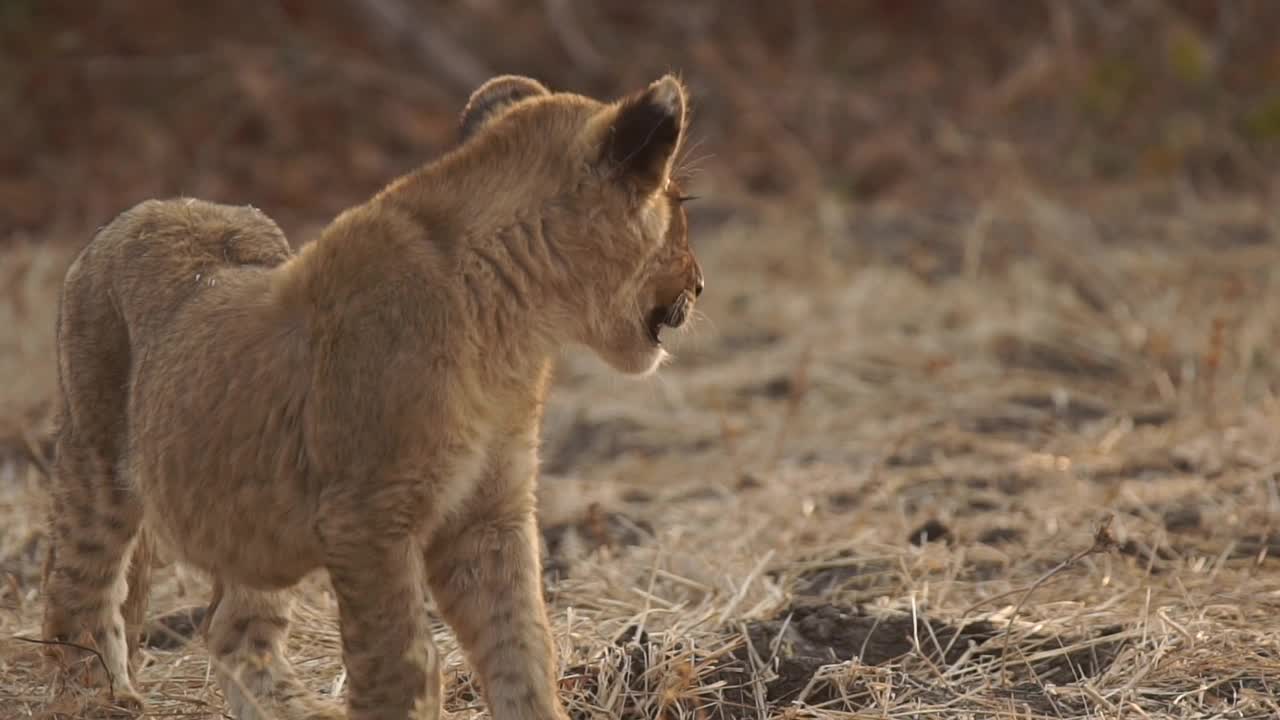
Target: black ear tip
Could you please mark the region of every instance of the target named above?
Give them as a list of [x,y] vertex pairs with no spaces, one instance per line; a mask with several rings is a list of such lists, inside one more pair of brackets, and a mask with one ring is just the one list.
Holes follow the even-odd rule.
[[604,139],[603,158],[617,176],[627,178],[634,185],[648,192],[661,187],[669,173],[673,159],[680,145],[686,122],[686,94],[683,84],[673,75],[666,75],[643,89],[620,101],[613,109],[614,114]]
[[546,87],[534,79],[516,75],[502,75],[489,79],[472,93],[459,118],[460,134],[464,140],[472,135],[500,110],[525,98],[551,94]]
[[650,85],[646,94],[649,101],[675,119],[683,119],[686,107],[686,91],[680,80],[674,74],[667,74]]
[[625,102],[621,107],[609,138],[609,155],[617,164],[625,166],[647,164],[649,159],[665,153],[678,139],[680,130],[679,117],[671,113],[669,108],[653,101],[646,95]]

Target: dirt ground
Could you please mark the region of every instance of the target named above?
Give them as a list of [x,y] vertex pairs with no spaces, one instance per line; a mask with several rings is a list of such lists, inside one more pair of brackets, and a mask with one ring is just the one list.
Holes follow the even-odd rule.
[[[1073,97],[1114,102],[1116,68],[1083,54],[1089,72],[1065,75],[1062,45],[1025,40],[996,52],[998,70],[957,90],[946,66],[906,60],[874,68],[881,86],[829,87],[864,124],[796,125],[794,98],[745,118],[733,105],[786,92],[787,82],[763,70],[755,87],[696,45],[674,61],[640,59],[618,87],[675,65],[708,94],[693,173],[692,238],[708,282],[695,324],[672,342],[676,360],[650,380],[622,379],[583,351],[566,351],[546,416],[541,491],[546,587],[561,655],[561,689],[576,718],[1280,718],[1280,367],[1272,353],[1280,334],[1280,189],[1275,140],[1257,123],[1258,97],[1231,85],[1232,64],[1216,65],[1215,88],[1233,88],[1230,101],[1208,102],[1205,89],[1123,100],[1155,111],[1121,123],[1069,121],[1060,96],[1069,78],[1085,77]],[[49,403],[56,397],[53,325],[61,273],[90,232],[129,202],[169,191],[234,200],[264,185],[278,190],[253,203],[278,216],[295,243],[306,242],[333,213],[443,148],[460,96],[446,81],[407,98],[367,87],[387,78],[365,69],[332,82],[362,98],[374,92],[378,119],[354,124],[337,151],[290,90],[263,115],[234,93],[248,120],[225,131],[212,161],[182,156],[187,110],[103,101],[90,121],[151,138],[144,158],[111,147],[86,155],[83,136],[28,136],[51,160],[8,149],[0,245],[0,718],[79,717],[80,699],[52,685],[39,646],[40,570],[45,544],[43,474],[28,458],[44,454]],[[190,638],[208,594],[205,579],[178,566],[158,579],[140,678],[153,717],[223,718],[202,640]],[[292,657],[317,692],[343,692],[334,598],[320,575],[300,587]],[[461,718],[487,716],[450,633],[440,624],[435,637],[446,653],[447,708]],[[236,74],[178,66],[248,92],[289,79],[263,56],[248,54]],[[1164,36],[1178,66],[1178,33],[1199,27],[1166,4],[1146,4],[1181,20]],[[939,92],[937,114],[899,99],[924,87]],[[607,91],[606,77],[565,73],[563,83]],[[623,22],[624,12],[607,3],[581,23]],[[63,100],[49,101],[23,128],[54,122]],[[100,64],[93,73],[157,73],[157,68]],[[333,124],[355,114],[312,97]],[[114,166],[120,184],[93,191]],[[756,151],[752,133],[772,134],[766,151]],[[1265,66],[1280,77],[1280,50]],[[57,177],[70,189],[46,198]],[[1138,151],[1144,132],[1163,139]],[[72,72],[50,60],[42,73]]]

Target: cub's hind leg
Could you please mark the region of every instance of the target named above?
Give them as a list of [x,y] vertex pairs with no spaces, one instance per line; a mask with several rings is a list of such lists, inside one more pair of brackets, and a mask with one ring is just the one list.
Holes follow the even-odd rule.
[[43,633],[65,679],[73,685],[87,685],[107,690],[110,704],[135,710],[142,702],[130,683],[127,626],[121,609],[129,593],[127,569],[142,519],[142,506],[127,477],[123,477],[127,391],[131,360],[128,331],[110,299],[102,278],[89,271],[100,243],[95,239],[70,266],[65,279],[57,323],[58,367],[62,399],[51,479],[50,547],[45,571]]
[[73,684],[106,690],[109,704],[131,710],[141,709],[142,701],[130,682],[128,629],[122,611],[128,592],[127,568],[142,518],[140,501],[117,474],[116,459],[110,445],[66,423],[59,436],[54,464],[51,545],[45,581],[43,631],[51,655],[66,680]]
[[261,591],[218,581],[210,609],[207,640],[218,682],[227,701],[229,715],[239,720],[339,720],[344,717],[340,705],[335,701],[323,701],[302,684],[287,657],[286,645],[293,601],[288,591]]
[[152,575],[155,564],[155,552],[154,541],[148,537],[144,528],[138,534],[130,559],[127,577],[128,592],[122,608],[127,636],[127,643],[131,669],[136,669],[139,648],[142,640],[152,581]]

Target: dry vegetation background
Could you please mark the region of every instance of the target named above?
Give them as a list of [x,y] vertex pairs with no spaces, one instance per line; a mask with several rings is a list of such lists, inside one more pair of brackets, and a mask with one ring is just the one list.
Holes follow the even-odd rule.
[[[524,72],[561,89],[613,96],[675,69],[694,93],[693,239],[709,281],[698,327],[678,341],[676,362],[655,380],[621,380],[581,352],[566,355],[548,413],[542,489],[547,585],[563,660],[563,689],[577,717],[1258,718],[1280,716],[1280,468],[1277,333],[1280,329],[1280,4],[1266,0],[672,2],[319,0],[205,3],[0,1],[0,718],[74,716],[75,700],[59,692],[23,638],[38,636],[44,500],[38,466],[54,385],[55,294],[68,260],[97,226],[139,199],[180,193],[262,207],[301,244],[338,211],[449,146],[465,94],[493,72]],[[200,640],[183,640],[207,589],[201,577],[169,570],[159,585],[141,685],[157,716],[219,718],[221,706]],[[320,577],[302,592],[294,656],[320,692],[342,692],[332,600]],[[466,718],[483,714],[469,675],[444,627],[450,708]]]

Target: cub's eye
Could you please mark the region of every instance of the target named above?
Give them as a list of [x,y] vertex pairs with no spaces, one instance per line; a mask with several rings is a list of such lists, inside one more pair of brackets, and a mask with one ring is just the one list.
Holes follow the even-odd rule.
[[676,197],[676,200],[679,204],[683,204],[690,201],[697,200],[700,196],[692,195],[681,195]]

